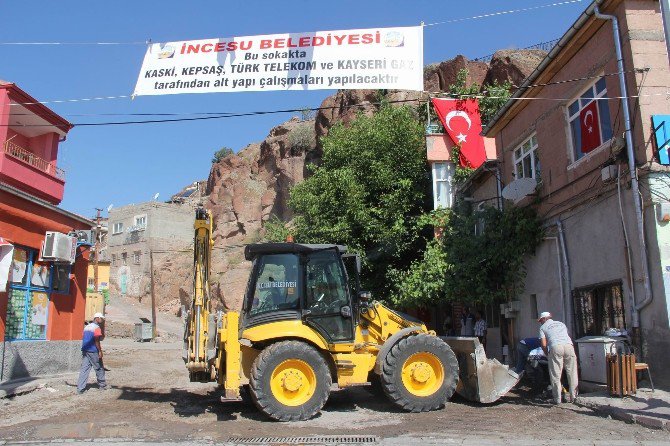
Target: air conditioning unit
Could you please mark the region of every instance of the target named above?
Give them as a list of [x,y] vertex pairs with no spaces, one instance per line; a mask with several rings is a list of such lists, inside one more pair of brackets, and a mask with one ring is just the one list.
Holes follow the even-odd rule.
[[49,261],[66,261],[72,263],[75,261],[77,242],[77,237],[53,231],[47,231],[42,246],[41,259]]

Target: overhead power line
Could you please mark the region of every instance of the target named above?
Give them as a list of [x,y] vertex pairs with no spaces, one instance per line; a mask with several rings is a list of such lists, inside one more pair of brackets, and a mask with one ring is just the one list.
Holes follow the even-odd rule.
[[[238,116],[241,112],[217,111],[213,112],[147,113],[99,113],[77,114],[68,114],[64,116],[77,117],[120,116],[210,116],[217,118],[229,116],[233,117]],[[581,81],[597,79],[602,77],[615,76],[620,75],[619,71],[612,73],[606,73],[593,76],[587,76],[559,81],[535,84],[524,87],[525,90],[533,88],[543,87]],[[493,96],[486,96],[486,91],[478,93],[457,96],[447,92],[422,92],[430,96],[449,97],[454,99],[473,98],[479,99],[484,97],[497,98]],[[87,101],[108,98],[128,98],[131,96],[106,96],[94,98],[61,100],[35,102],[27,103],[13,103],[10,105],[27,105]],[[296,110],[283,110],[267,112],[268,113],[286,113],[291,112],[328,110],[340,107],[320,107],[316,108],[303,108]],[[514,100],[536,100],[541,99],[567,101],[575,98],[548,98],[537,97],[533,98],[514,98]],[[646,73],[651,69],[639,69],[627,70],[622,73],[641,72]],[[427,101],[424,99],[414,99],[402,101],[404,102]],[[31,113],[12,113],[13,116],[28,115]],[[621,97],[610,97],[604,99],[621,99]],[[359,105],[353,105],[349,107],[370,105],[370,103]],[[665,94],[660,93],[655,96],[660,96]],[[0,112],[0,116],[4,115]]]
[[[238,112],[193,112],[189,113],[122,113],[118,114],[112,113],[88,114],[71,114],[67,116],[175,116],[208,114],[214,115],[234,114]],[[33,102],[12,102],[10,106],[22,105],[51,104],[55,104],[75,102],[86,102],[107,99],[116,99],[129,98],[132,96],[126,95],[118,96],[100,96],[91,98],[75,99],[64,99]],[[562,81],[548,82],[540,84],[526,85],[525,90],[538,87],[546,87],[552,85],[558,85],[573,82],[595,79],[602,77],[619,75],[619,71],[611,73],[600,74],[596,76],[587,76],[564,80]],[[430,95],[436,96],[443,95],[450,95],[448,92],[437,91],[435,92],[426,92]],[[483,92],[478,95],[469,95],[468,97],[476,98],[483,97],[486,92]],[[631,70],[623,71],[624,74],[642,71],[637,69]],[[301,110],[308,110],[315,111],[320,109],[308,109],[304,108]],[[649,71],[649,67],[642,70],[643,71]],[[574,98],[568,98],[564,100],[569,100]],[[511,85],[514,87],[519,87],[516,85]],[[514,98],[518,100],[524,98]],[[13,114],[19,116],[22,114]]]
[[478,15],[464,18],[452,19],[444,21],[427,24],[423,25],[426,27],[431,26],[435,26],[444,24],[448,24],[466,21],[486,18],[510,14],[535,10],[577,3],[584,1],[582,0],[569,0],[567,1],[557,2],[549,4],[535,6],[523,8],[495,12]]
[[[466,17],[425,24],[421,26],[428,27],[456,23],[465,21],[482,19],[499,16],[536,10],[579,3],[585,0],[568,0],[549,4],[535,6],[487,13]],[[151,43],[151,39],[144,41],[110,42],[0,42],[0,45],[15,45],[38,46],[42,45],[63,46],[92,46],[137,45],[146,45]]]
[[[119,125],[148,124],[174,122],[183,122],[242,117],[276,114],[302,112],[306,110],[313,111],[337,109],[341,107],[325,107],[289,109],[216,114],[208,116],[203,116],[167,119],[136,120],[122,121],[98,122],[85,122],[72,124],[76,127],[111,126]],[[632,98],[659,96],[669,96],[669,92],[661,93],[641,95],[633,95],[626,97],[619,96],[600,98],[594,98],[594,100],[616,100]],[[518,98],[508,98],[512,100],[543,100],[564,102],[575,98],[544,98],[538,97],[526,98],[520,97]],[[463,95],[451,98],[455,100],[471,98],[509,99],[502,97],[486,96],[479,94],[473,95]],[[424,99],[420,97],[415,99],[409,99],[390,101],[385,101],[388,103],[401,103],[414,102],[423,103],[428,101],[429,97]],[[375,106],[381,105],[381,102],[371,102],[369,103],[355,104],[348,106],[349,108]],[[42,127],[50,125],[35,124],[22,126],[12,125],[14,127]],[[3,126],[9,126],[8,123]]]

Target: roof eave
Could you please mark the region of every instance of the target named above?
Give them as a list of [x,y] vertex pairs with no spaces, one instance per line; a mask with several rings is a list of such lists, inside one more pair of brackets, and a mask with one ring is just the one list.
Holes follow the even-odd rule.
[[54,126],[58,128],[65,133],[69,132],[74,126],[74,125],[62,117],[30,95],[13,83],[6,83],[4,84],[0,84],[0,89],[5,89],[9,91],[10,100],[12,99],[46,120]]

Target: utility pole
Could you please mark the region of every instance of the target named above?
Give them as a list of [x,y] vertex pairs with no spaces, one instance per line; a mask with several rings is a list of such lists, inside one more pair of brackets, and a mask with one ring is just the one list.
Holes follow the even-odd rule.
[[153,253],[151,247],[149,251],[150,257],[150,285],[151,299],[152,321],[152,338],[156,338],[157,334],[156,321],[156,308],[154,278]]
[[102,209],[95,208],[97,212],[96,217],[95,245],[94,270],[94,292],[97,293],[99,289],[98,280],[98,267],[100,251],[100,239],[102,230],[101,223],[101,213]]

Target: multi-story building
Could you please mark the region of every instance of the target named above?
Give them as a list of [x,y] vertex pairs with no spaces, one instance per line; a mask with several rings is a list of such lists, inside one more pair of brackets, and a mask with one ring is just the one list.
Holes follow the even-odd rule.
[[[545,224],[546,238],[527,261],[526,288],[508,316],[514,319],[510,336],[517,340],[538,333],[537,314],[546,310],[567,324],[573,337],[602,334],[609,328],[628,330],[656,380],[665,386],[670,385],[670,375],[662,372],[670,366],[670,325],[670,226],[670,169],[658,163],[667,160],[666,139],[656,137],[668,123],[667,87],[670,83],[670,75],[659,2],[651,0],[597,0],[592,2],[485,129],[484,136],[496,137],[497,161],[489,170],[477,170],[461,191],[474,202],[476,197],[491,197],[491,193],[506,185],[501,195],[514,199],[504,205],[534,206]],[[496,193],[488,205],[499,205],[501,192]],[[620,50],[622,66],[618,64]]]
[[[431,171],[434,209],[448,209],[453,206],[456,193],[454,182],[454,175],[456,167],[452,160],[452,148],[458,144],[446,133],[436,133],[435,128],[428,126],[426,136],[427,160],[430,165]],[[416,315],[433,328],[441,332],[443,329],[445,320],[450,319],[457,334],[460,334],[460,322],[465,306],[474,306],[469,302],[453,302],[449,303],[442,303],[431,309],[415,313],[411,310],[406,310]],[[500,318],[495,305],[482,305],[477,308],[481,311],[488,324],[487,337],[487,356],[503,360],[502,339],[500,331]],[[495,165],[496,150],[494,138],[484,138],[484,146],[487,161],[478,168],[476,172],[490,172]],[[440,229],[436,228],[435,237],[441,237]],[[487,190],[481,193],[488,194],[492,193]],[[469,181],[473,181],[477,176],[473,176]],[[496,195],[486,195],[490,197]]]
[[[96,222],[96,236],[95,243],[91,246],[90,250],[87,286],[88,290],[101,291],[109,288],[110,258],[108,251],[108,218],[97,216],[90,219]],[[96,290],[96,278],[98,281]]]
[[74,262],[60,261],[60,257],[47,259],[43,247],[46,231],[68,234],[77,230],[91,230],[94,225],[92,221],[58,207],[63,197],[66,173],[58,167],[58,149],[72,125],[12,83],[0,81],[0,246],[0,353],[1,359],[0,382],[29,376],[58,373],[77,369],[81,361],[80,346],[84,321],[86,280],[88,261],[88,247],[75,244],[72,238],[60,238],[74,248]]
[[194,211],[192,206],[176,203],[165,203],[152,201],[135,205],[130,205],[112,209],[109,214],[109,228],[107,253],[111,261],[110,280],[110,290],[112,295],[124,295],[141,298],[150,293],[151,265],[152,251],[163,253],[187,249],[193,242]]

